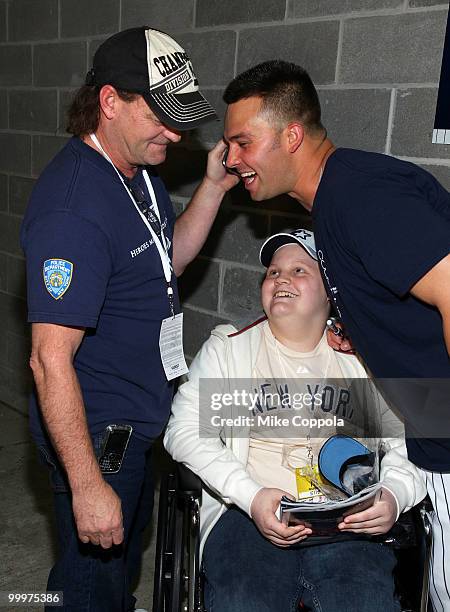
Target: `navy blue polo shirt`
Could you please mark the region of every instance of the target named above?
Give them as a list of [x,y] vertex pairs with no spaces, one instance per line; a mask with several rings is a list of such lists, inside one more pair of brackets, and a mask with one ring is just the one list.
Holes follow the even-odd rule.
[[[170,311],[162,265],[156,246],[114,168],[103,156],[77,138],[72,138],[43,172],[32,194],[21,230],[21,241],[27,260],[28,321],[85,327],[86,332],[73,363],[81,386],[90,431],[95,434],[111,423],[129,423],[141,439],[152,439],[160,433],[168,418],[174,385],[167,382],[162,365],[158,345],[161,321],[170,315]],[[171,247],[175,217],[169,197],[161,180],[149,166],[148,171],[157,198],[162,227]],[[30,417],[32,432],[39,442],[45,437],[35,395],[32,396]],[[175,280],[173,279],[176,313],[180,309]],[[134,179],[146,190],[141,170]]]
[[[345,325],[355,347],[377,378],[450,378],[450,362],[444,341],[441,316],[436,309],[414,298],[409,291],[417,281],[450,252],[450,195],[431,174],[413,164],[384,155],[347,149],[337,149],[328,159],[314,202],[313,215],[316,244],[322,273],[330,296]],[[409,440],[408,447],[410,459],[427,469],[450,470],[450,439],[437,441]]]

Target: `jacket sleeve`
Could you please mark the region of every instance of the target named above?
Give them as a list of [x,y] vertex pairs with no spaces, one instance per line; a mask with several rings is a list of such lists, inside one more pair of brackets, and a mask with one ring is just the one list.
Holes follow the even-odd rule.
[[384,488],[388,489],[395,497],[397,504],[397,520],[401,513],[408,510],[420,502],[427,494],[424,474],[413,463],[408,460],[404,432],[404,426],[402,422],[390,408],[380,393],[375,391],[380,408],[382,431],[389,437],[383,437],[382,441],[385,452],[380,468],[380,480]]
[[175,460],[183,463],[203,480],[202,481],[226,503],[235,504],[250,516],[250,509],[254,496],[262,487],[250,477],[244,466],[231,449],[223,442],[224,430],[210,422],[213,416],[220,416],[220,412],[214,412],[204,396],[202,379],[209,379],[207,383],[208,391],[215,388],[219,394],[225,389],[228,376],[226,354],[226,335],[215,330],[204,344],[192,363],[188,381],[181,386],[174,399],[171,416],[164,437],[164,445]]

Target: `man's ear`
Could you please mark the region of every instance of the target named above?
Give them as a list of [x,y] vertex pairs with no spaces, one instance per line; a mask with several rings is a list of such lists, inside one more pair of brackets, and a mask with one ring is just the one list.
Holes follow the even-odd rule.
[[119,100],[118,95],[116,90],[113,86],[109,85],[105,85],[100,89],[99,96],[99,105],[102,112],[107,119],[112,119],[115,115],[117,111],[117,105]]
[[302,124],[295,122],[291,123],[285,128],[286,134],[288,151],[291,153],[295,153],[302,143],[304,138],[304,129]]

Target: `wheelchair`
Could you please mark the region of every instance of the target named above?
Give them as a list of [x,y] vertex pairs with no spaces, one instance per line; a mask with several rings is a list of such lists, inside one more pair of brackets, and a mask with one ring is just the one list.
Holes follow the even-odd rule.
[[200,479],[182,464],[177,464],[174,469],[162,476],[159,502],[153,598],[153,612],[205,612],[202,602],[202,579],[199,564],[200,522],[200,511],[202,488]]
[[[158,518],[153,599],[153,612],[207,612],[203,605],[202,596],[202,577],[199,563],[200,513],[202,487],[200,479],[182,464],[175,464],[163,477],[161,483]],[[428,570],[431,548],[431,526],[427,518],[432,506],[427,498],[408,513],[407,528],[414,531],[410,547],[396,551],[398,562],[396,573],[396,588],[400,600],[402,612],[433,612],[428,600]],[[411,580],[411,576],[417,576],[417,581]],[[302,612],[301,603],[298,612]]]

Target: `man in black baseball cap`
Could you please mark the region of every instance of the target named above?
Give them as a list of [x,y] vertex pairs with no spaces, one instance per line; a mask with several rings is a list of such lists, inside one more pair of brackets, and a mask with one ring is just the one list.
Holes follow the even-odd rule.
[[33,324],[31,361],[37,392],[32,395],[30,411],[32,433],[52,473],[60,551],[48,581],[48,591],[64,591],[64,609],[97,612],[129,612],[135,609],[135,600],[129,592],[129,582],[139,571],[141,535],[152,514],[153,492],[149,460],[152,443],[161,432],[169,416],[174,379],[186,371],[182,348],[182,317],[177,291],[177,278],[202,247],[226,191],[238,181],[221,166],[226,144],[220,143],[209,153],[207,173],[186,209],[176,220],[168,194],[154,167],[165,160],[167,144],[179,142],[182,132],[216,117],[215,112],[199,92],[197,80],[186,52],[169,35],[144,26],[118,33],[99,46],[85,84],[78,91],[70,108],[68,130],[74,136],[43,172],[32,195],[23,224],[21,240],[27,259],[28,297],[28,320]]
[[173,39],[163,32],[146,27],[140,27],[127,30],[114,35],[101,45],[95,55],[92,69],[88,73],[85,84],[99,86],[110,84],[118,89],[141,94],[154,113],[167,125],[178,130],[185,130],[197,127],[208,120],[217,119],[215,111],[198,90],[198,83],[191,62],[183,48]]

